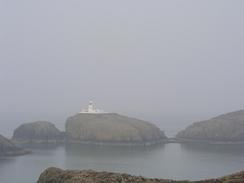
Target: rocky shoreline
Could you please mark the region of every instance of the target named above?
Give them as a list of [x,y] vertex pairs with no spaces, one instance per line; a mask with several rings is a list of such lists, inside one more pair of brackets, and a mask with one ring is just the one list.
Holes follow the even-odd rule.
[[225,145],[229,145],[233,144],[234,145],[244,145],[244,141],[222,141],[206,140],[195,139],[183,138],[172,138],[170,139],[169,139],[168,143],[197,143],[212,144],[221,145],[221,144]]
[[160,138],[162,139],[157,139],[149,141],[136,141],[132,142],[124,141],[116,142],[118,141],[103,141],[105,142],[99,141],[89,141],[73,140],[67,140],[63,143],[68,144],[82,144],[87,145],[87,144],[91,145],[95,145],[110,146],[150,146],[160,144],[167,143],[169,142],[168,139]]
[[93,183],[243,183],[244,181],[244,171],[234,174],[227,176],[222,177],[220,178],[212,179],[197,181],[188,181],[184,180],[178,181],[174,180],[160,179],[147,178],[142,176],[134,176],[127,174],[116,173],[106,172],[98,172],[91,170],[81,170],[83,171],[75,170],[64,170],[57,168],[52,167],[45,170],[40,176],[37,182],[38,183]]
[[244,141],[220,141],[202,140],[189,139],[177,138],[168,138],[166,139],[161,139],[153,141],[139,142],[105,142],[87,141],[74,141],[76,140],[68,141],[64,142],[64,144],[85,144],[98,145],[102,145],[107,146],[105,145],[112,146],[148,146],[160,144],[165,144],[176,143],[180,144],[189,143],[196,143],[213,144],[217,144],[221,145],[221,144],[225,145],[229,145],[233,144],[234,145],[239,145],[237,144],[243,145],[244,143]]
[[59,145],[62,146],[75,144],[80,145],[88,145],[101,146],[105,146],[124,147],[122,146],[129,147],[141,147],[154,146],[162,144],[169,144],[173,143],[184,144],[200,144],[219,145],[244,145],[244,141],[235,142],[227,141],[215,141],[187,139],[181,139],[169,138],[167,139],[162,139],[157,141],[149,142],[140,142],[136,143],[136,142],[131,143],[125,142],[106,142],[86,141],[38,141],[31,141],[33,142],[27,141],[12,141],[19,146],[25,148],[32,147],[32,145],[44,145],[46,144],[51,146],[55,146]]

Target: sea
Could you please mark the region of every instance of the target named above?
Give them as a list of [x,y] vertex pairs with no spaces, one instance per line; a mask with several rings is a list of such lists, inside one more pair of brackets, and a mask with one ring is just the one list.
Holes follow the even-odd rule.
[[31,150],[31,154],[13,157],[0,157],[0,183],[33,183],[37,182],[39,176],[47,167],[57,167],[63,169],[85,170],[90,169],[100,171],[107,171],[132,174],[133,175],[140,175],[153,178],[159,178],[181,180],[196,180],[219,177],[244,170],[244,146],[235,144],[207,144],[199,143],[189,144],[169,143],[146,147],[129,147],[123,146],[117,147],[109,146],[87,145],[76,144],[68,145],[48,145],[43,144],[26,146],[25,148]]

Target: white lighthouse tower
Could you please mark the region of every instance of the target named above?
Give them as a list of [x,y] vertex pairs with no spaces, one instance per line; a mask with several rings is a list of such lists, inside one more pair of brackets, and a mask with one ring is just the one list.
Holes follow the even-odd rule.
[[87,109],[83,109],[81,112],[78,113],[88,113],[92,114],[103,113],[107,113],[99,109],[96,109],[93,102],[91,101],[90,101]]
[[96,112],[96,110],[94,106],[92,101],[90,101],[88,107],[88,113],[92,113]]

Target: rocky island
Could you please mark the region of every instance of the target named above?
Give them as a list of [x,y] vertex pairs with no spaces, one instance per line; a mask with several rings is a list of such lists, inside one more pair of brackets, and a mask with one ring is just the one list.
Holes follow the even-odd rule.
[[58,129],[55,126],[55,125],[50,122],[44,121],[35,121],[37,122],[26,123],[21,125],[15,130],[14,131],[13,136],[12,138],[14,142],[19,143],[54,143],[62,141],[64,137],[63,133]]
[[244,181],[244,172],[240,172],[229,176],[221,177],[223,178],[205,180],[199,181],[179,181],[160,179],[153,179],[147,178],[140,176],[134,176],[126,174],[115,173],[105,172],[98,172],[90,170],[76,171],[67,170],[63,170],[56,168],[49,168],[46,170],[41,174],[37,183],[92,183],[145,183],[243,183]]
[[180,140],[193,141],[202,141],[219,142],[240,143],[244,143],[244,110],[240,110],[240,111],[233,112],[221,115],[205,121],[197,122],[191,125],[184,130],[178,133],[176,137]]
[[95,108],[92,102],[90,102],[88,108],[70,117],[66,121],[65,128],[65,132],[62,132],[58,129],[57,129],[53,123],[46,121],[39,121],[28,123],[22,124],[16,129],[14,131],[12,139],[15,143],[21,144],[50,143],[79,143],[88,144],[111,145],[150,145],[160,143],[165,141],[166,143],[167,138],[164,133],[157,127],[155,125],[145,121],[121,115],[114,113],[108,113],[101,110]]
[[162,131],[154,125],[148,122],[124,116],[118,114],[112,113],[90,114],[80,113],[68,118],[66,122],[66,141],[69,143],[77,142],[82,143],[92,143],[126,145],[148,145],[158,143],[163,140],[166,140],[166,137]]
[[26,151],[14,145],[10,140],[6,138],[1,135],[0,136],[0,157],[3,156],[8,156],[23,155],[28,153],[28,151]]
[[66,139],[66,143],[91,143],[95,144],[124,145],[148,145],[155,144],[167,139],[164,133],[159,128],[152,124],[148,122],[114,113],[108,113],[101,110],[95,108],[92,101],[90,102],[87,109],[83,110],[79,113],[73,116],[69,117],[66,121],[65,129]]

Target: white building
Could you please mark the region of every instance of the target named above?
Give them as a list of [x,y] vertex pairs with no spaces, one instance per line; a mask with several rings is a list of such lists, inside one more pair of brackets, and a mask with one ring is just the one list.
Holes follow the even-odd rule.
[[96,109],[92,101],[90,101],[87,109],[84,109],[80,112],[78,113],[89,113],[93,114],[100,113],[107,113],[99,109]]

